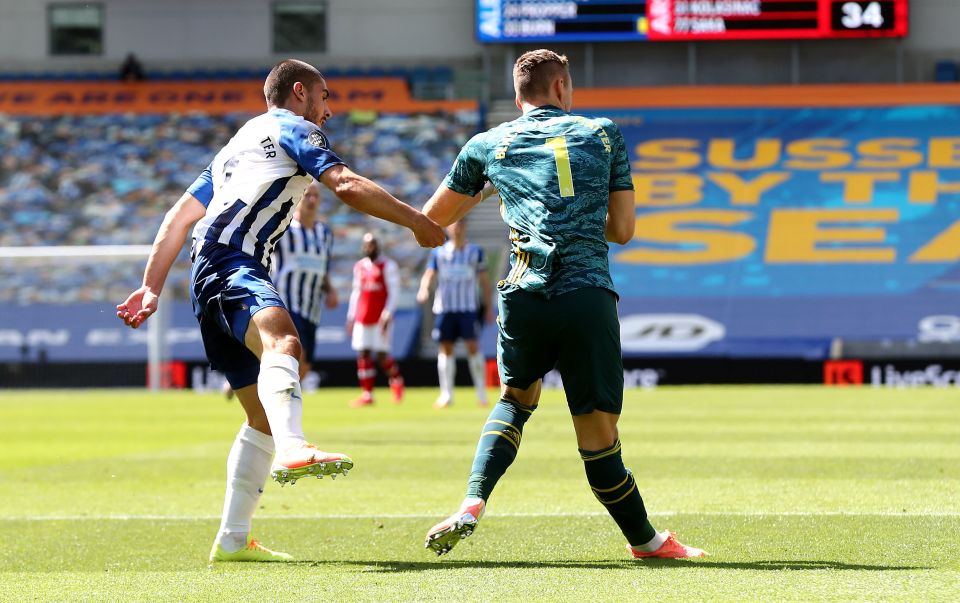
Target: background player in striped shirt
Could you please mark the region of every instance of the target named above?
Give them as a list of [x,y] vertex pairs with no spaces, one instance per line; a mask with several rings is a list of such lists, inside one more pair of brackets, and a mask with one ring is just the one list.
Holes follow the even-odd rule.
[[324,304],[329,309],[335,309],[339,302],[336,290],[330,285],[329,272],[333,242],[333,233],[329,226],[318,220],[317,216],[321,195],[318,182],[313,182],[307,187],[294,215],[287,232],[277,244],[273,258],[273,279],[289,311],[300,338],[303,353],[300,360],[299,374],[301,379],[310,371],[315,351],[316,333]]
[[475,530],[491,493],[519,451],[524,425],[539,403],[543,375],[555,367],[560,372],[589,486],[623,533],[632,557],[695,557],[705,555],[703,550],[682,545],[670,531],[657,532],[650,522],[634,476],[623,464],[617,423],[622,410],[624,384],[616,294],[609,268],[609,242],[626,244],[634,237],[635,211],[631,169],[622,134],[612,120],[572,115],[573,87],[566,57],[547,50],[535,50],[518,57],[513,74],[520,117],[475,136],[462,148],[448,176],[424,207],[425,214],[446,225],[460,219],[476,204],[487,180],[500,193],[501,214],[511,230],[511,272],[497,286],[499,293],[498,367],[503,388],[500,401],[492,410],[480,435],[465,497],[458,511],[429,530],[424,544],[439,555],[445,553]]
[[424,304],[429,298],[431,285],[436,277],[437,287],[432,310],[436,316],[433,337],[439,342],[438,361],[438,375],[441,394],[433,406],[443,408],[452,404],[456,373],[455,342],[460,339],[464,340],[468,353],[468,365],[480,405],[487,405],[485,358],[479,349],[477,340],[480,334],[481,322],[488,323],[493,319],[490,305],[491,289],[482,248],[467,241],[465,221],[460,220],[447,227],[450,239],[442,246],[432,251],[417,294],[417,301]]
[[373,392],[376,375],[375,353],[376,361],[387,375],[394,402],[401,403],[404,392],[404,382],[397,365],[391,354],[393,316],[400,288],[400,278],[396,263],[381,254],[378,240],[369,232],[362,237],[361,251],[365,256],[354,265],[352,287],[347,316],[346,328],[352,339],[352,347],[357,353],[358,380],[362,390],[361,396],[349,403],[355,408],[374,404]]
[[141,286],[116,308],[118,317],[135,329],[154,313],[169,271],[193,227],[191,297],[207,355],[213,368],[223,371],[248,416],[233,444],[227,461],[227,485],[221,525],[210,554],[210,561],[286,561],[291,556],[269,550],[250,538],[251,522],[267,477],[271,473],[281,484],[304,476],[343,473],[354,463],[344,454],[323,452],[305,439],[302,427],[302,399],[299,376],[300,343],[294,324],[269,276],[269,258],[292,218],[293,208],[313,178],[321,182],[351,207],[409,228],[423,247],[434,247],[445,241],[442,229],[418,211],[401,202],[373,182],[350,171],[334,153],[320,128],[330,115],[327,83],[317,69],[302,61],[284,60],[273,67],[263,86],[268,111],[246,122],[165,216],[154,241]]

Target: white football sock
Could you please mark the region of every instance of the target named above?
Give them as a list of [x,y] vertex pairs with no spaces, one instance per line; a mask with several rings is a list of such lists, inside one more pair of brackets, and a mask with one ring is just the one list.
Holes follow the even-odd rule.
[[261,357],[261,363],[257,391],[268,420],[278,452],[282,455],[285,450],[306,443],[302,428],[302,395],[298,371],[299,365],[298,360],[289,355],[273,352],[264,352]]
[[236,552],[246,545],[252,519],[269,473],[274,450],[273,438],[245,424],[240,429],[228,455],[226,489],[221,524],[216,540],[226,552]]
[[661,533],[658,533],[648,542],[641,545],[631,545],[632,548],[638,551],[647,552],[653,552],[657,550],[662,546],[669,536],[668,530]]
[[456,360],[455,356],[450,356],[442,352],[438,353],[438,375],[441,394],[441,398],[450,401],[453,399],[453,388],[456,366]]
[[468,357],[468,364],[471,375],[477,394],[477,400],[483,404],[487,404],[486,377],[486,361],[482,352],[478,352]]

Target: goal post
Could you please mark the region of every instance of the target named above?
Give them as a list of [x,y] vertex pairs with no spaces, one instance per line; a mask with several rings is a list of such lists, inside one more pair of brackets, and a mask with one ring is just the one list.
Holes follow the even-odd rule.
[[[152,249],[150,245],[85,245],[73,246],[0,247],[0,265],[2,272],[11,274],[17,270],[51,271],[88,264],[127,264],[136,265],[142,275],[143,266]],[[163,293],[156,313],[146,322],[147,332],[147,383],[150,390],[157,391],[163,386],[163,365],[170,359],[169,346],[165,335],[171,322],[169,305],[170,295]],[[113,301],[113,305],[123,301],[122,297]],[[56,286],[56,281],[52,280],[52,286]]]

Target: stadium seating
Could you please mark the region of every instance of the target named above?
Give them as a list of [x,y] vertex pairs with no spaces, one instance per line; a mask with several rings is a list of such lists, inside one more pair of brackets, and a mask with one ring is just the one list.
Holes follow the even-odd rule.
[[[5,201],[4,220],[0,221],[0,246],[120,244],[150,244],[166,209],[177,199],[218,150],[251,115],[236,114],[220,117],[201,115],[104,115],[48,117],[0,116],[0,195]],[[451,165],[458,149],[476,129],[476,114],[382,115],[369,124],[367,115],[336,115],[325,127],[335,151],[358,172],[375,179],[394,194],[418,207],[426,201]],[[0,302],[31,303],[39,302],[118,301],[139,283],[142,266],[131,263],[10,271],[0,284]],[[362,215],[339,203],[330,193],[325,195],[322,211],[332,225],[336,236],[332,277],[334,285],[345,295],[349,287],[352,263],[358,258],[361,235],[368,229],[379,232],[385,251],[400,262],[404,289],[414,289],[425,254],[403,229]],[[184,299],[189,263],[184,252],[171,275],[171,292]]]

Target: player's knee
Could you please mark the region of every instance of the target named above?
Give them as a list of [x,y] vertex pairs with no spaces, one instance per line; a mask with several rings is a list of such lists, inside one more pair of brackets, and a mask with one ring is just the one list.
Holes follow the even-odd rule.
[[302,346],[297,336],[292,334],[284,334],[272,339],[266,347],[266,351],[270,351],[291,356],[299,361],[303,354]]
[[592,432],[588,433],[577,433],[578,447],[584,450],[602,450],[610,447],[614,445],[618,438],[615,433],[605,432]]
[[574,424],[578,445],[582,450],[601,450],[614,445],[620,439],[616,423],[617,415],[595,411],[586,415],[574,416]]
[[540,391],[539,387],[532,387],[524,390],[508,386],[503,386],[501,394],[502,398],[528,408],[534,408],[538,405]]

